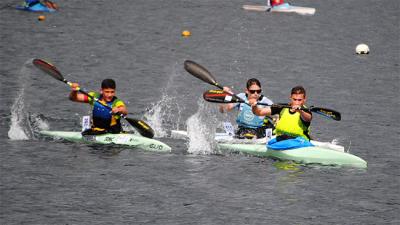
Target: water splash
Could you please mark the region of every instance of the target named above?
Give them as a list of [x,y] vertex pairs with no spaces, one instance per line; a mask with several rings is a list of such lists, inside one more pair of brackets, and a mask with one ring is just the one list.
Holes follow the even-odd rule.
[[218,123],[217,119],[215,115],[215,105],[205,103],[203,99],[199,99],[198,103],[199,107],[198,111],[188,119],[186,123],[189,141],[188,144],[188,152],[194,154],[213,154],[216,148],[215,133]]
[[27,124],[27,115],[25,111],[24,100],[24,94],[23,89],[22,89],[11,108],[11,121],[10,128],[8,132],[8,137],[13,140],[27,140],[31,138],[32,134],[28,128],[24,125]]
[[48,120],[45,116],[41,114],[37,114],[33,113],[28,115],[29,121],[28,120],[32,133],[35,134],[42,130],[49,130],[50,128],[50,126]]
[[168,137],[168,131],[174,129],[179,129],[180,122],[182,109],[175,97],[168,96],[165,92],[161,98],[161,100],[151,106],[150,110],[144,115],[146,119],[150,126],[154,129],[156,137]]
[[150,110],[149,108],[144,116],[146,120],[149,124],[154,129],[155,133],[155,137],[168,137],[171,129],[178,129],[181,121],[181,114],[184,108],[180,103],[182,103],[177,98],[171,96],[180,96],[177,90],[175,79],[181,77],[181,75],[178,69],[182,66],[177,62],[171,67],[168,67],[166,73],[169,78],[163,90],[161,99],[157,102],[151,105]]
[[25,105],[26,88],[30,86],[26,83],[33,79],[26,79],[31,73],[30,67],[32,66],[32,59],[28,59],[24,64],[19,73],[22,85],[22,87],[19,93],[15,99],[14,103],[11,108],[11,121],[10,128],[8,132],[8,137],[13,140],[26,140],[35,138],[35,134],[40,130],[45,129],[50,129],[47,121],[43,115],[31,113],[28,112],[26,104]]
[[344,151],[348,153],[350,153],[351,143],[352,145],[351,140],[347,140],[347,138],[334,138],[331,142],[332,144],[337,145],[344,146]]

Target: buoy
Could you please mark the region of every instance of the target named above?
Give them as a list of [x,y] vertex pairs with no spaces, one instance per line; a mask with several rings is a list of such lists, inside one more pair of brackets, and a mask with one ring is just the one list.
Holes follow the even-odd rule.
[[191,32],[187,30],[183,30],[185,31],[182,31],[182,36],[185,37],[189,37],[191,34]]
[[368,45],[367,45],[363,43],[357,45],[355,50],[356,52],[356,54],[369,54],[369,50],[370,52]]
[[43,21],[47,18],[43,15],[39,15],[41,16],[38,16],[38,20],[41,21]]

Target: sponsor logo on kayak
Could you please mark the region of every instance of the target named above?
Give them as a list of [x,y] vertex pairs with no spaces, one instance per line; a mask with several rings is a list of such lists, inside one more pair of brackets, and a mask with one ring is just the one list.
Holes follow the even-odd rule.
[[162,150],[163,148],[163,146],[161,145],[154,144],[150,144],[150,146],[149,147],[153,149]]
[[114,139],[114,137],[105,137],[104,141],[105,140],[107,142],[112,142]]

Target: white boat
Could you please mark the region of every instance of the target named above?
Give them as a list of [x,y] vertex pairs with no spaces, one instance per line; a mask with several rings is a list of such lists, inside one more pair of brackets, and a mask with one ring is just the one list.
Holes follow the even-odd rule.
[[160,141],[153,139],[144,137],[137,134],[130,133],[126,133],[112,134],[111,133],[99,135],[88,135],[82,136],[81,132],[63,131],[40,131],[40,135],[48,136],[60,139],[64,139],[69,141],[89,143],[104,144],[111,144],[127,146],[136,148],[148,151],[161,152],[171,152],[171,147]]
[[[251,139],[236,139],[230,135],[225,133],[218,133],[214,136],[217,143],[218,150],[226,152],[237,152],[262,157],[267,157],[282,160],[288,160],[306,164],[315,164],[335,166],[341,166],[361,168],[367,168],[367,162],[359,157],[351,154],[344,151],[344,147],[342,146],[327,142],[311,141],[314,146],[283,150],[275,150],[267,148],[266,144],[267,138],[253,140]],[[177,138],[187,138],[188,136],[187,131],[171,130],[171,136]]]
[[264,5],[243,5],[242,8],[246,10],[252,11],[271,12],[275,12],[292,13],[296,13],[302,15],[314,15],[316,10],[315,8],[296,6],[290,5],[289,3],[285,3],[280,5],[272,7]]

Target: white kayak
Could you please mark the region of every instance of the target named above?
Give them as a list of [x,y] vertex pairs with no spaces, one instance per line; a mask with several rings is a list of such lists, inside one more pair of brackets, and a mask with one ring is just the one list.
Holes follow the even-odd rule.
[[129,133],[112,134],[92,135],[82,136],[81,132],[63,131],[40,131],[41,135],[77,142],[91,143],[102,144],[111,144],[127,146],[136,148],[148,151],[161,152],[171,152],[171,147],[164,143],[157,140],[144,137],[137,134]]
[[264,5],[243,5],[242,8],[246,10],[253,11],[257,11],[266,12],[264,11],[273,12],[294,13],[296,13],[302,15],[314,15],[316,10],[315,8],[296,6],[290,5],[289,3],[285,3],[280,5],[272,7]]
[[[342,146],[327,142],[311,141],[314,146],[283,150],[274,150],[266,147],[266,139],[258,139],[254,140],[250,139],[237,139],[225,133],[216,133],[215,138],[219,150],[227,152],[234,152],[243,153],[256,156],[273,158],[281,160],[288,160],[306,164],[315,164],[337,166],[343,166],[361,168],[367,168],[367,162],[360,158],[344,151],[344,147]],[[187,138],[188,136],[186,131],[173,130],[170,136],[177,138]]]

